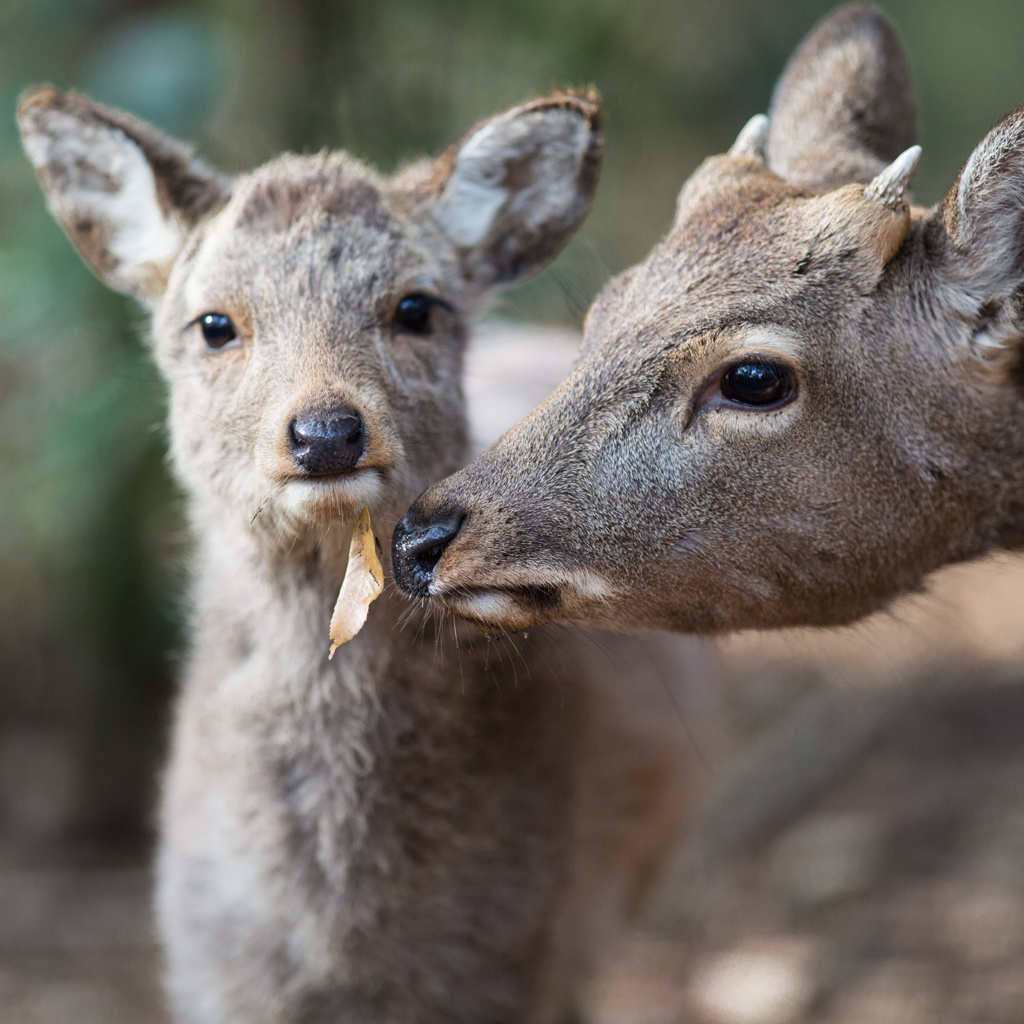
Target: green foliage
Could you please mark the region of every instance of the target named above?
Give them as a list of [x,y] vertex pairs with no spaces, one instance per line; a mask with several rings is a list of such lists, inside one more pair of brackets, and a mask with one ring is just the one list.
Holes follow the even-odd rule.
[[[24,737],[57,737],[70,773],[66,814],[26,818],[0,773],[0,832],[137,827],[144,819],[174,670],[170,654],[182,648],[180,558],[185,546],[180,502],[163,468],[163,391],[144,348],[144,314],[94,281],[51,220],[18,143],[11,113],[25,86],[48,81],[132,110],[169,131],[197,140],[207,157],[233,171],[253,165],[280,150],[343,146],[386,169],[447,144],[479,117],[557,85],[595,83],[604,95],[609,149],[598,200],[581,234],[551,270],[504,300],[505,314],[576,323],[605,277],[639,259],[668,225],[679,186],[704,155],[724,149],[750,114],[766,109],[775,79],[792,48],[832,3],[807,0],[784,4],[755,0],[445,0],[196,0],[169,4],[131,0],[8,0],[0,13],[0,168],[0,767],[7,749],[52,749]],[[1015,48],[1024,28],[1024,6],[1005,0],[970,6],[947,0],[896,0],[887,7],[905,36],[919,83],[925,153],[918,176],[918,195],[932,202],[952,183],[959,165],[992,122],[1024,99],[1024,78]]]

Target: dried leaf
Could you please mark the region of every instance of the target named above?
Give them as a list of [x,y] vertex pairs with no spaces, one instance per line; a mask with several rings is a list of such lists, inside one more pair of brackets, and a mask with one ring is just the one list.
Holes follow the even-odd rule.
[[366,621],[369,606],[383,591],[383,572],[379,556],[379,544],[373,534],[368,507],[361,512],[352,536],[348,564],[330,624],[330,638],[332,642],[328,658],[333,658],[336,649],[353,638],[360,630]]

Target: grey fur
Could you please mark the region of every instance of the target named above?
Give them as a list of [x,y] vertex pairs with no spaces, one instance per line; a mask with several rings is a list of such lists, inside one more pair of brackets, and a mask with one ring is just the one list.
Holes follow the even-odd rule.
[[[78,98],[45,91],[28,96],[18,113],[24,138],[54,213],[103,279],[151,305],[153,354],[169,386],[171,458],[188,499],[194,537],[191,654],[177,705],[173,748],[163,790],[157,908],[175,1014],[181,1024],[560,1021],[572,1013],[578,989],[606,942],[637,908],[702,787],[672,701],[688,647],[589,634],[494,640],[474,628],[415,615],[392,587],[372,606],[366,628],[328,662],[328,618],[344,573],[350,528],[365,503],[385,544],[399,514],[419,490],[461,464],[468,439],[461,383],[465,338],[491,287],[529,275],[559,251],[589,207],[602,143],[594,98],[563,92],[502,114],[486,139],[513,137],[514,182],[501,177],[500,148],[486,147],[495,221],[462,220],[482,230],[478,245],[453,243],[437,204],[459,170],[461,148],[385,179],[344,153],[281,157],[230,184],[136,121]],[[329,411],[339,401],[358,408],[366,425],[367,451],[355,472],[342,478],[303,480],[289,454],[288,423],[301,410]],[[403,332],[393,319],[396,304],[411,291],[439,297],[428,336]],[[214,310],[234,319],[241,344],[206,353],[195,319]],[[563,130],[573,139],[546,163]],[[628,671],[633,688],[615,684]]]

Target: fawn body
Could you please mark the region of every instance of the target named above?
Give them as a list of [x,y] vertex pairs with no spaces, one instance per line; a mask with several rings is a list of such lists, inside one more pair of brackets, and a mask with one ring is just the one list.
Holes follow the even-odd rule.
[[[169,385],[171,461],[184,487],[196,544],[191,602],[194,633],[163,793],[157,903],[172,1002],[181,1022],[558,1021],[572,1013],[575,992],[605,940],[635,910],[701,787],[671,701],[684,647],[614,637],[537,635],[499,644],[464,623],[447,650],[436,622],[401,624],[408,606],[392,587],[372,606],[364,631],[328,661],[327,621],[344,572],[350,528],[366,504],[383,539],[415,493],[462,462],[468,441],[460,374],[465,337],[489,290],[528,275],[555,255],[589,207],[601,150],[598,110],[588,97],[560,93],[494,117],[438,159],[385,179],[344,154],[280,158],[234,181],[207,169],[184,147],[130,117],[75,97],[42,90],[23,101],[19,116],[25,144],[55,214],[91,266],[108,282],[151,306],[154,356]],[[626,670],[637,690],[615,684]]]
[[[686,632],[846,623],[878,607],[944,564],[1024,542],[1024,395],[1020,371],[1024,335],[1024,107],[1007,116],[975,150],[946,200],[930,210],[910,205],[905,191],[915,162],[914,105],[901,46],[881,13],[857,4],[826,18],[798,50],[776,88],[768,118],[754,118],[727,155],[711,158],[696,170],[679,195],[675,224],[646,260],[609,283],[590,310],[580,362],[560,390],[472,464],[426,491],[395,531],[395,575],[402,588],[485,622],[514,628],[549,619]],[[429,527],[435,546],[424,552],[416,540]]]

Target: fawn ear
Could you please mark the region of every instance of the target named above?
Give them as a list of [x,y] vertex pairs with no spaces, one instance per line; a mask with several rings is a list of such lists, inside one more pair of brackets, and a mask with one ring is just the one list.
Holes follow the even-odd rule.
[[25,96],[17,114],[24,147],[37,172],[50,209],[89,266],[113,288],[145,301],[154,302],[164,291],[170,269],[189,232],[201,216],[228,199],[231,182],[193,158],[191,149],[127,114],[105,108],[82,97],[45,88]]
[[766,152],[771,170],[795,184],[814,189],[832,189],[848,183],[867,183],[916,141],[915,99],[904,53],[893,26],[879,10],[866,4],[852,4],[839,9],[816,26],[791,58],[776,88],[771,102]]
[[939,209],[953,249],[945,266],[949,277],[983,303],[1005,299],[1024,282],[1024,106],[1020,106],[995,126],[972,153]]
[[480,124],[438,159],[434,175],[437,191],[432,213],[441,230],[461,251],[465,276],[482,287],[508,286],[533,275],[553,259],[572,236],[590,208],[597,182],[603,149],[601,116],[595,93],[560,92],[512,109]]

